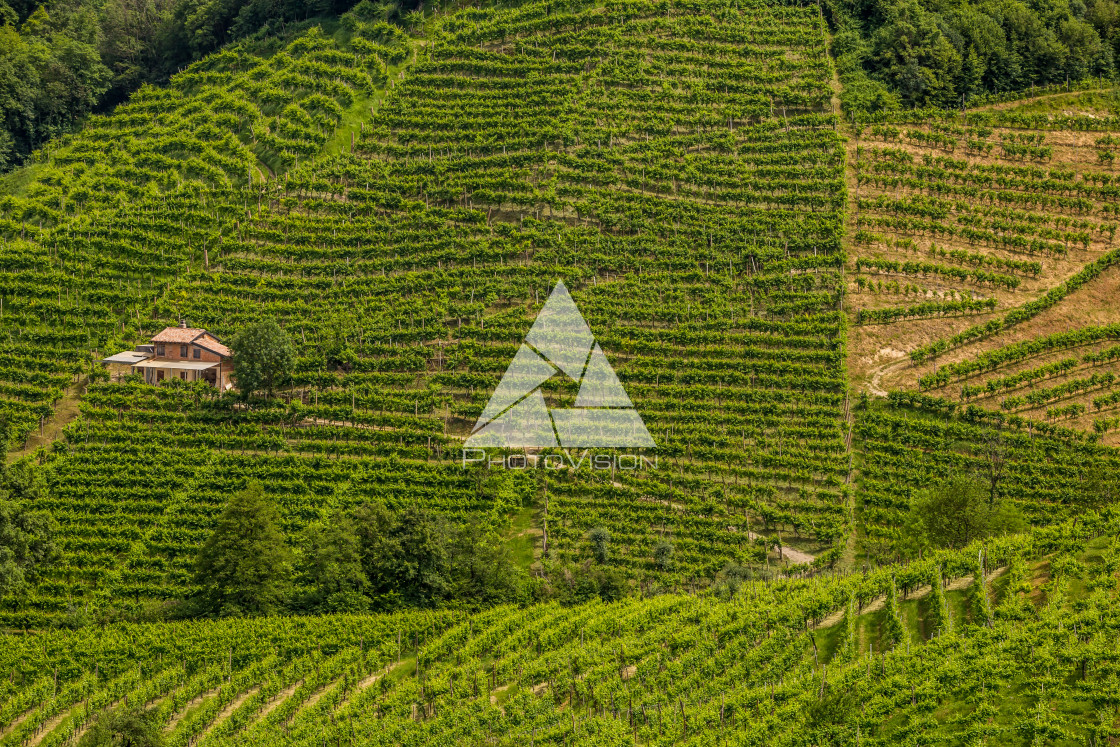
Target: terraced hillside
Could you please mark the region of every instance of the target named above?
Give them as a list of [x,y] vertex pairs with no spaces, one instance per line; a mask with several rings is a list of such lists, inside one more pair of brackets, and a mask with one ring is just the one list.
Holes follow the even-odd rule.
[[[277,404],[248,411],[201,391],[162,390],[117,383],[92,386],[61,448],[47,458],[53,510],[64,525],[65,558],[31,599],[6,600],[7,619],[30,622],[63,612],[82,598],[141,601],[182,595],[189,556],[227,495],[251,477],[264,477],[292,529],[338,506],[381,496],[394,505],[419,503],[454,512],[505,509],[510,498],[535,501],[552,556],[579,560],[588,528],[603,524],[614,538],[616,561],[633,579],[671,586],[711,577],[728,559],[756,556],[753,533],[782,531],[797,546],[835,559],[849,531],[844,431],[845,391],[839,244],[845,195],[823,26],[814,9],[714,2],[690,5],[543,3],[438,16],[373,117],[352,131],[353,151],[302,162],[282,177],[177,188],[93,214],[67,209],[30,250],[50,254],[55,242],[92,260],[99,251],[150,258],[129,277],[139,295],[129,304],[109,294],[103,327],[70,341],[72,362],[185,318],[224,337],[256,319],[275,318],[294,336],[301,356],[294,386]],[[459,448],[555,282],[565,281],[658,445],[656,471],[509,476],[504,492],[463,467]],[[325,78],[335,72],[360,95],[366,79],[352,83],[346,71],[361,66],[365,48],[352,38],[339,51],[314,54]],[[650,554],[661,537],[675,542],[676,569],[662,572]],[[574,386],[560,384],[548,393],[554,404],[574,396]],[[59,312],[48,325],[55,330],[71,319]]]
[[[1120,456],[1114,451],[1120,330],[1111,296],[1120,202],[1113,170],[1120,120],[1003,108],[965,114],[912,112],[861,125],[841,121],[823,10],[754,0],[540,0],[509,5],[416,12],[403,32],[368,2],[323,27],[243,43],[205,60],[51,147],[0,187],[0,432],[7,448],[35,464],[45,483],[32,502],[58,520],[60,553],[27,592],[0,597],[0,747],[87,744],[113,713],[139,712],[168,745],[825,745],[1104,745],[1120,739],[1117,690]],[[535,576],[523,607],[457,598],[455,607],[378,614],[99,624],[190,615],[197,557],[228,498],[260,482],[291,541],[362,504],[429,509],[511,547]],[[548,298],[563,281],[653,438],[655,468],[494,469],[464,460],[462,446]],[[218,393],[201,382],[114,380],[95,362],[184,320],[228,340],[256,321],[277,320],[298,350],[293,379],[268,399]],[[1023,530],[946,550],[907,547],[916,497],[960,474],[980,481],[987,509],[1022,515]],[[591,569],[619,578],[614,603],[531,602],[563,582],[582,600]],[[550,380],[542,389],[550,407],[572,407],[577,382]],[[365,609],[395,609],[401,598],[357,596]],[[294,598],[311,581],[290,578]],[[601,556],[588,541],[609,534]]]
[[499,608],[471,616],[443,613],[140,625],[13,638],[0,655],[0,728],[0,744],[60,745],[86,733],[100,712],[129,703],[149,708],[168,745],[333,744],[709,744],[721,740],[744,745],[845,744],[891,745],[917,739],[954,744],[976,740],[996,744],[1102,744],[1116,735],[1117,569],[1120,565],[1114,523],[1057,527],[933,557],[909,566],[888,566],[874,572],[773,583],[748,583],[727,598],[676,596],[572,607]]
[[[0,223],[5,235],[0,276],[0,339],[0,411],[6,420],[5,446],[19,445],[52,411],[78,376],[89,373],[91,352],[117,348],[152,329],[152,304],[192,263],[205,265],[209,246],[191,225],[191,214],[204,209],[206,189],[250,189],[270,173],[321,151],[348,108],[368,99],[388,77],[387,64],[404,60],[403,33],[386,25],[357,25],[344,43],[313,29],[267,58],[236,47],[190,67],[164,89],[144,88],[110,115],[92,118],[88,126],[42,153],[39,163],[24,170],[0,203]],[[159,214],[147,214],[134,208],[147,204],[164,204]],[[161,200],[172,193],[180,196],[179,205]]]
[[872,391],[919,388],[964,403],[1102,434],[1116,428],[1107,411],[1115,406],[1112,327],[1118,320],[1111,300],[1115,277],[1118,192],[1113,165],[1119,122],[1115,117],[1020,113],[1014,110],[977,111],[964,116],[934,115],[922,122],[913,117],[859,127],[852,142],[853,211],[851,217],[854,258],[849,283],[857,325],[852,338],[853,374]]

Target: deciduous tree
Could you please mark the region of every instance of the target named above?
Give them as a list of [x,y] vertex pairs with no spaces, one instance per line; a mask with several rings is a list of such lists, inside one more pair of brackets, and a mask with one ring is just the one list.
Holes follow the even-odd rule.
[[290,589],[291,557],[281,529],[279,512],[257,481],[230,497],[212,533],[200,551],[195,564],[195,583],[200,589],[196,601],[198,613],[220,616],[272,614],[282,609],[288,598]]
[[295,357],[295,350],[291,338],[275,321],[269,320],[242,329],[232,342],[233,358],[237,387],[246,400],[256,391],[264,389],[270,398],[276,388],[289,380]]

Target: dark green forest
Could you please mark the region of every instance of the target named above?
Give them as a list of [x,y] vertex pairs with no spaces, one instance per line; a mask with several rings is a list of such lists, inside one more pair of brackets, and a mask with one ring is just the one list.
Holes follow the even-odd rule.
[[958,108],[979,94],[1027,90],[1035,86],[1097,78],[1105,82],[1114,77],[1120,45],[1120,4],[1111,0],[987,0],[975,3],[952,0],[829,0],[824,7],[833,28],[833,50],[845,88],[843,103],[848,111],[874,111],[918,107]]
[[[355,6],[355,0],[53,0],[49,2],[0,1],[0,172],[18,165],[51,138],[73,129],[85,114],[113,107],[144,83],[163,83],[177,70],[231,42],[256,37],[263,39],[281,34],[312,19],[335,16]],[[367,3],[369,12],[390,21],[411,9],[407,0],[404,4],[391,2]]]
[[[269,39],[314,19],[334,17],[356,5],[353,0],[53,0],[43,3],[0,0],[0,172],[15,167],[53,137],[71,130],[88,113],[110,109],[143,84],[164,82],[177,70],[231,42],[250,38]],[[869,112],[917,107],[958,108],[979,94],[1026,90],[1033,86],[1096,78],[1103,81],[1114,78],[1120,43],[1120,4],[1114,0],[985,1],[977,4],[955,0],[827,0],[822,7],[833,29],[833,50],[844,85],[844,109]],[[369,14],[397,20],[420,5],[416,0],[365,0]]]

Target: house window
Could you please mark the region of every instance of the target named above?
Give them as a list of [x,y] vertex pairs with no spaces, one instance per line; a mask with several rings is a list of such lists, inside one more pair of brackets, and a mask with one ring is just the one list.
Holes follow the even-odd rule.
[[180,358],[188,358],[188,345],[180,345]]
[[165,356],[165,346],[162,344],[156,344],[156,354],[159,356]]
[[194,347],[193,352],[193,358],[198,359],[200,358],[200,350],[198,347]]

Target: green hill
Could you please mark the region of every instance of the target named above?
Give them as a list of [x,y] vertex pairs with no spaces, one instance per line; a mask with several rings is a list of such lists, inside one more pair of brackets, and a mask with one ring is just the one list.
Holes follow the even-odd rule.
[[[224,498],[255,476],[276,496],[292,531],[338,506],[375,497],[460,513],[492,505],[479,477],[463,470],[460,446],[555,281],[565,281],[659,446],[656,471],[512,476],[533,485],[554,558],[579,560],[586,531],[603,524],[614,538],[616,563],[638,582],[672,586],[705,582],[729,560],[749,554],[746,531],[784,531],[787,542],[836,556],[850,531],[842,419],[845,406],[839,253],[845,192],[822,23],[812,11],[786,7],[714,5],[702,14],[655,5],[534,5],[437,17],[408,67],[344,153],[304,161],[275,179],[221,178],[160,186],[136,176],[149,192],[125,203],[93,196],[96,213],[60,196],[54,224],[28,244],[56,259],[51,272],[64,273],[101,254],[146,256],[118,282],[128,295],[107,291],[101,327],[72,331],[71,370],[94,348],[112,352],[184,317],[226,339],[253,320],[277,319],[296,339],[299,361],[283,402],[246,411],[229,399],[208,403],[206,394],[123,384],[92,384],[61,448],[44,457],[53,511],[63,524],[65,554],[33,596],[7,605],[12,623],[57,614],[93,594],[120,604],[182,595],[186,563]],[[239,58],[231,52],[173,80],[172,91],[260,91],[247,82],[270,74],[336,111],[370,90],[358,40],[334,42],[312,31],[246,72],[221,71]],[[124,143],[141,151],[166,139],[128,113],[132,103],[109,118],[136,130]],[[675,543],[676,568],[670,574],[655,567],[651,549],[664,536]],[[243,146],[268,161],[270,139],[243,122]],[[287,103],[268,132],[296,127],[309,109]],[[303,138],[307,150],[325,143],[338,112]],[[66,298],[48,316],[50,330],[70,329]],[[59,148],[50,169],[73,163]],[[50,188],[65,193],[73,182],[59,177]]]
[[918,739],[949,743],[1092,745],[1115,736],[1115,702],[1116,524],[1099,524],[1040,531],[986,547],[987,583],[976,586],[977,547],[870,573],[744,585],[729,599],[669,595],[573,607],[500,608],[474,615],[443,612],[364,617],[282,618],[130,626],[12,637],[0,660],[9,681],[0,682],[0,707],[9,720],[1,743],[61,744],[87,733],[97,712],[126,703],[148,707],[169,744],[529,744],[708,744],[721,739],[740,744],[898,744]]
[[[541,1],[414,13],[406,33],[366,3],[322,25],[231,45],[44,148],[27,167],[5,178],[0,209],[0,429],[14,469],[0,474],[0,493],[54,517],[58,555],[0,600],[0,745],[94,744],[129,720],[167,744],[391,744],[1102,745],[1115,738],[1116,517],[1116,323],[1110,296],[1118,193],[1110,172],[1117,120],[1104,112],[1057,113],[1054,94],[971,112],[841,113],[832,33],[820,8],[750,0]],[[462,447],[552,291],[563,281],[657,447],[621,450],[640,470],[553,449],[492,449],[493,463],[467,460]],[[291,593],[282,616],[200,620],[198,557],[233,495],[259,484],[293,553],[276,567]],[[98,362],[183,322],[231,342],[256,323],[276,322],[295,347],[290,379],[273,392],[219,392],[201,382],[114,377]],[[377,574],[402,522],[421,536],[411,582],[443,594],[345,593],[335,608],[368,613],[307,616],[315,580]],[[923,512],[964,478],[975,504],[947,517],[971,533],[940,549]],[[468,556],[469,589],[513,567],[517,590],[496,598],[452,591],[439,566]],[[543,386],[548,407],[573,407],[578,381]],[[0,583],[6,583],[16,541],[0,532]],[[0,499],[0,529],[11,523],[15,504]],[[531,453],[539,468],[508,468]],[[1068,99],[1100,104],[1100,92]]]

